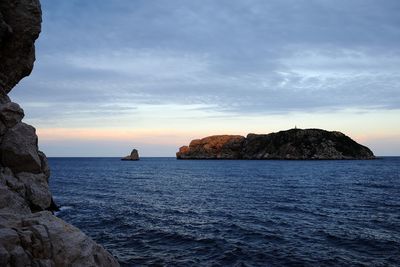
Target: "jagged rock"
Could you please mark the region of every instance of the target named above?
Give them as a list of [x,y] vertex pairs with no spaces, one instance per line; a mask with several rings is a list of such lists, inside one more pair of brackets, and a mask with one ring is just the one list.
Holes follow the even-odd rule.
[[41,173],[41,161],[38,154],[38,140],[36,135],[35,128],[31,126],[24,123],[18,123],[17,125],[7,131],[3,137],[2,143],[0,146],[1,162],[3,166],[9,167],[12,171],[16,173],[21,172]]
[[23,111],[18,104],[11,102],[7,94],[22,78],[31,72],[35,58],[34,43],[39,34],[41,25],[41,15],[40,4],[38,0],[0,0],[0,266],[111,266],[119,266],[118,262],[106,251],[79,230],[56,217],[44,209],[54,210],[57,208],[52,198],[48,185],[50,171],[45,153],[38,151],[37,136],[33,127],[21,122],[24,115]]
[[51,173],[47,158],[45,154],[41,151],[38,151],[38,154],[40,159],[41,165],[41,169],[42,173],[44,173],[48,184]]
[[[4,123],[0,120],[0,138],[1,138],[5,133],[7,129],[7,128]],[[0,139],[0,143],[1,143],[1,139]]]
[[0,246],[0,266],[7,266],[7,264],[8,264],[10,260],[10,256],[7,250],[1,245]]
[[[63,266],[70,264],[74,266],[113,266],[117,265],[115,259],[100,246],[95,243],[78,229],[66,223],[60,219],[52,215],[48,212],[43,212],[37,216],[38,222],[46,226],[52,241],[54,262],[56,266]],[[64,233],[68,231],[68,235]]]
[[3,247],[7,250],[11,250],[19,244],[19,237],[17,233],[14,229],[10,228],[0,228],[0,242]]
[[5,104],[11,101],[10,99],[3,89],[0,86],[0,104]]
[[52,197],[48,186],[46,177],[43,173],[37,174],[30,173],[24,172],[17,174],[17,178],[24,184],[26,191],[25,195],[25,199],[27,200],[32,211],[39,211],[48,209],[50,206]]
[[[24,216],[19,216],[10,214],[0,215],[0,255],[5,255],[1,258],[4,261],[2,266],[9,264],[13,266],[21,266],[34,265],[31,263],[42,263],[48,266],[119,266],[114,258],[100,246],[94,242],[78,229],[56,217],[49,212],[44,211]],[[16,259],[18,255],[21,259]]]
[[5,182],[4,184],[11,190],[17,193],[22,197],[25,198],[26,194],[26,186],[16,177],[14,175],[10,169],[8,168],[4,168],[0,174],[0,176]]
[[29,266],[31,261],[30,262],[30,258],[26,252],[22,247],[18,246],[16,246],[10,253],[11,258],[10,262],[11,266]]
[[39,0],[1,0],[0,5],[0,87],[7,93],[24,77],[30,74],[35,60],[35,54],[34,43],[39,35],[41,28],[41,10]]
[[25,214],[29,214],[30,210],[24,198],[20,195],[17,193],[10,190],[6,187],[2,186],[1,188],[0,186],[0,213],[4,213]]
[[133,149],[130,155],[123,158],[120,160],[128,160],[135,161],[139,160],[139,156],[138,151],[139,150]]
[[[48,213],[36,213],[32,215],[29,213],[50,208],[52,201],[47,181],[47,176],[44,172],[36,174],[25,172],[19,172],[14,176],[13,171],[8,168],[0,168],[0,216],[5,214],[6,223],[0,219],[0,229],[6,229],[7,224],[11,224],[10,229],[18,229],[19,241],[8,238],[12,235],[7,235],[5,239],[0,237],[4,242],[0,246],[7,248],[6,252],[3,250],[0,251],[3,256],[2,260],[13,266],[21,266],[39,264],[43,264],[38,266],[119,266],[113,257],[100,246],[96,244],[89,238],[77,229]],[[20,220],[21,222],[16,224],[9,218],[14,218],[14,222]],[[14,232],[5,230],[3,232],[12,233]],[[41,158],[45,160],[44,153]]]
[[24,116],[24,112],[20,107],[18,104],[11,102],[1,105],[0,106],[0,119],[4,124],[7,128],[11,128],[21,121],[22,120]]
[[177,154],[177,159],[297,159],[371,159],[375,158],[371,150],[368,148],[359,144],[344,134],[336,131],[331,132],[319,129],[291,129],[291,130],[268,134],[250,134],[245,138],[241,136],[213,136],[197,140],[193,140],[188,147],[182,146]]

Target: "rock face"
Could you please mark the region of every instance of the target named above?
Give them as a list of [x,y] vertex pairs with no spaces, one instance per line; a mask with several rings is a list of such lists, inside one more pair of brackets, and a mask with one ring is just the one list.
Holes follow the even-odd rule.
[[135,161],[139,160],[139,156],[138,151],[137,149],[133,149],[130,155],[127,156],[121,159],[122,160],[126,160]]
[[30,74],[35,60],[35,54],[34,43],[38,36],[41,30],[41,10],[39,0],[1,0],[0,4],[0,87],[7,93],[24,77]]
[[42,211],[30,215],[24,216],[0,213],[0,266],[116,266],[117,264],[110,254],[106,253],[102,247],[98,245],[90,239],[78,229],[64,222],[47,211]]
[[357,143],[349,137],[340,132],[332,131],[332,132],[319,129],[292,129],[290,130],[267,134],[248,134],[247,137],[231,135],[213,136],[208,137],[198,140],[193,140],[189,146],[182,146],[176,156],[179,159],[277,159],[298,160],[321,159],[375,159],[374,155],[370,149]]
[[237,159],[241,157],[241,150],[243,146],[245,139],[243,136],[235,135],[217,135],[191,141],[190,146],[184,146],[180,148],[177,154],[177,159]]
[[68,224],[55,216],[50,212],[56,209],[48,184],[50,176],[50,170],[45,154],[38,150],[38,140],[35,128],[22,122],[25,113],[18,104],[12,102],[7,95],[15,84],[31,72],[34,60],[34,42],[40,33],[41,14],[39,0],[0,0],[0,266],[118,266],[118,262],[106,251],[78,229]]
[[31,126],[21,122],[11,128],[4,134],[2,142],[0,146],[1,160],[2,165],[11,168],[15,173],[24,172],[41,173],[41,163],[38,152],[38,140],[35,131],[35,129]]

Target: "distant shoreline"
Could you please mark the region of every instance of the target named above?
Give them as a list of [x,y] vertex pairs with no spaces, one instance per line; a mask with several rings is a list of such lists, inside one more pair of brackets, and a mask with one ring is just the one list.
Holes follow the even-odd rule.
[[[325,161],[323,160],[330,161],[335,161],[333,160],[342,161],[346,161],[357,160],[359,161],[361,159],[304,159],[300,160],[292,159],[194,159],[196,160],[208,161],[206,160],[215,161],[221,161],[226,160],[233,161],[237,160],[238,161]],[[68,159],[85,158],[91,158],[96,159],[94,158],[115,159],[119,159],[120,161],[120,157],[116,156],[50,156],[47,158],[51,159],[70,158]],[[174,156],[142,156],[141,159],[162,158],[179,160]],[[398,156],[377,156],[376,155],[375,160],[377,160],[385,158],[393,158],[400,157],[400,155]],[[192,159],[184,159],[180,161],[189,161],[194,160]]]

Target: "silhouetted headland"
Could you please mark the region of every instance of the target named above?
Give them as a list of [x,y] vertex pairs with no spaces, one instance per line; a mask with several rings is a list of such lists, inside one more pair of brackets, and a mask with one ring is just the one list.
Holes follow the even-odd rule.
[[247,137],[236,135],[217,135],[191,141],[190,146],[182,146],[176,154],[177,159],[239,159],[266,160],[270,159],[293,160],[335,160],[358,159],[374,159],[375,157],[373,153],[369,148],[358,143],[349,137],[342,133],[337,131],[328,131],[320,129],[298,129],[297,128],[275,133],[265,134],[248,134]]

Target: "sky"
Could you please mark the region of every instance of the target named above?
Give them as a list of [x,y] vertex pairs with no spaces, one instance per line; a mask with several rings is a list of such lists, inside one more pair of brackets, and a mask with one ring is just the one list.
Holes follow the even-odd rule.
[[292,128],[317,128],[340,131],[372,149],[376,155],[400,155],[400,1],[396,0],[201,0],[42,0],[43,22],[41,35],[36,44],[36,63],[32,74],[19,83],[9,96],[24,108],[26,122],[35,126],[39,137],[39,147],[50,156],[126,156],[135,146],[142,156],[174,156],[179,147],[187,144],[193,139],[215,134],[269,133]]

